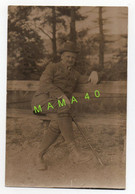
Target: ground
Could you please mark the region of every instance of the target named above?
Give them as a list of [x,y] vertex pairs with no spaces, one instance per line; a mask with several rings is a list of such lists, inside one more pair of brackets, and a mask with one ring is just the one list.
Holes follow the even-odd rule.
[[77,122],[82,129],[89,142],[92,146],[94,150],[102,160],[104,165],[101,166],[84,139],[81,135],[74,123],[73,126],[77,144],[81,149],[85,149],[89,150],[91,160],[83,164],[75,165],[73,161],[68,159],[69,154],[68,149],[65,142],[62,141],[62,137],[60,137],[54,145],[50,149],[46,155],[48,165],[48,169],[45,171],[40,171],[38,170],[35,162],[39,151],[39,147],[42,135],[46,129],[42,122],[37,119],[33,120],[28,119],[17,119],[9,118],[7,119],[6,162],[6,186],[13,186],[36,187],[49,187],[92,188],[117,188],[121,189],[125,188],[125,158],[126,120],[126,115],[122,113],[120,114],[116,113],[114,114],[85,114],[82,116],[76,118]]

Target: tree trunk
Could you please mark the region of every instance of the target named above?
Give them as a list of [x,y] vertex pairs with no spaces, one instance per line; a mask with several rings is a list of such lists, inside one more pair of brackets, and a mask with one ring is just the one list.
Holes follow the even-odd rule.
[[102,69],[104,66],[104,39],[103,24],[102,11],[102,7],[99,7],[99,64],[101,67]]
[[70,29],[70,41],[74,42],[76,45],[76,32],[75,19],[75,7],[71,7],[71,16]]
[[55,61],[57,57],[57,51],[56,38],[56,8],[54,7],[52,7],[52,30],[53,36],[52,41],[53,55],[53,60],[55,63]]

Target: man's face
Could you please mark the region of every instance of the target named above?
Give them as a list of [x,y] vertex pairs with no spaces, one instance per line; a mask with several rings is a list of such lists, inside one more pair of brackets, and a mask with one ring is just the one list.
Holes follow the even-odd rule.
[[65,52],[61,55],[62,63],[65,64],[67,66],[68,66],[72,67],[75,63],[76,59],[76,53],[69,52]]

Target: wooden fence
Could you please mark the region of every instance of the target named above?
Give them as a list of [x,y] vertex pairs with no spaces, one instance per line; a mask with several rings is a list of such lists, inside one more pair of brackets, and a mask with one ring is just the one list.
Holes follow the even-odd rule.
[[[92,85],[91,83],[78,85],[75,92],[72,94],[76,97],[82,99],[78,104],[80,105],[73,105],[75,110],[76,109],[78,112],[83,110],[84,108],[87,113],[90,109],[93,113],[93,111],[102,109],[104,112],[108,110],[108,111],[112,111],[115,109],[117,112],[120,108],[120,110],[125,111],[126,107],[127,85],[127,81],[102,81],[101,83],[96,85]],[[15,80],[8,80],[7,83],[7,92],[8,90],[7,96],[7,100],[8,108],[17,108],[18,110],[18,107],[24,109],[30,109],[30,102],[35,91],[38,89],[39,85],[39,81],[31,81],[25,80],[27,81]],[[89,103],[86,103],[84,98],[86,93],[89,93],[90,99]],[[100,93],[100,98],[96,98],[95,95],[95,90],[98,90]],[[16,94],[12,93],[17,93],[17,96]]]

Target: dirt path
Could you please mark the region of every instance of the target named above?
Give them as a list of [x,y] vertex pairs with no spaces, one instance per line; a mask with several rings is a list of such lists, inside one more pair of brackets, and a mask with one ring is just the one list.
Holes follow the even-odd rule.
[[[104,166],[99,165],[97,160],[90,150],[91,160],[84,164],[76,165],[68,159],[68,150],[64,141],[58,147],[56,143],[61,141],[61,138],[52,146],[46,156],[48,163],[48,170],[44,171],[39,171],[36,166],[34,161],[35,161],[39,150],[39,146],[42,135],[44,129],[41,121],[37,120],[32,121],[24,119],[20,119],[16,120],[10,119],[7,120],[7,140],[6,163],[6,185],[9,186],[40,187],[66,187],[99,188],[125,188],[125,151],[124,149],[126,132],[125,125],[125,114],[96,115],[92,115],[88,114],[77,119],[79,124],[83,129],[86,136],[94,149],[102,159]],[[75,125],[73,125],[76,139],[78,145],[83,149],[89,149],[86,143],[78,131]]]

